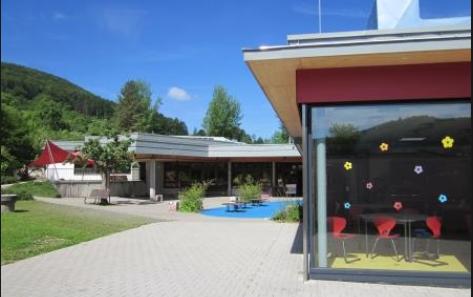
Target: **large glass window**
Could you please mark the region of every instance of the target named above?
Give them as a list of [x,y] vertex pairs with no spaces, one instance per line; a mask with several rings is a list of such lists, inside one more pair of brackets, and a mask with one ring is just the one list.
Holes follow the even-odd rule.
[[221,195],[226,193],[227,189],[227,164],[220,162],[210,163],[212,162],[166,162],[164,165],[164,188],[174,188],[183,189],[191,186],[195,182],[206,182],[210,181],[212,182],[207,191],[207,195]]
[[471,103],[467,101],[389,104],[312,107],[311,177],[314,220],[312,224],[312,266],[318,268],[349,269],[372,269],[402,271],[471,273],[471,204],[472,200],[471,145]]
[[[296,185],[296,190],[295,192],[298,197],[302,196],[302,163],[286,163],[280,162],[282,163],[276,163],[276,190],[273,194],[277,196],[286,196],[285,189],[286,191],[286,185]],[[283,189],[281,190],[281,186]]]
[[271,191],[272,187],[272,163],[253,163],[232,163],[232,167],[233,187],[244,181],[249,177],[255,181],[260,182],[263,186],[263,191],[267,192]]

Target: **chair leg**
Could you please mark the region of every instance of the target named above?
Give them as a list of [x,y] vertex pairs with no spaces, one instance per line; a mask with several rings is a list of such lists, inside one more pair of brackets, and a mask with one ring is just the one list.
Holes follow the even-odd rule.
[[345,241],[345,240],[342,240],[342,244],[343,254],[345,262],[345,263],[349,263],[348,262],[346,254]]
[[395,253],[397,261],[400,262],[400,260],[396,245],[393,239],[391,239],[391,244],[392,242],[393,249]]
[[[376,249],[378,242],[380,238],[378,238],[380,237],[376,238],[375,242],[371,251],[371,255],[373,255]],[[371,258],[373,258],[372,256]]]
[[427,255],[429,254],[430,246],[430,239],[427,239],[426,247],[425,250],[425,254]]
[[440,257],[440,248],[439,243],[440,245],[439,239],[436,239],[436,259],[439,259]]

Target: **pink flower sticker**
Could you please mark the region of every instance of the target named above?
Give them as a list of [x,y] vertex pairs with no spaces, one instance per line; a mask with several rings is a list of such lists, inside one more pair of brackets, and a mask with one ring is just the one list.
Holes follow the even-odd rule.
[[400,211],[403,207],[402,202],[395,202],[393,206],[396,211]]
[[367,183],[366,184],[366,188],[369,190],[373,189],[374,185],[373,182],[369,182]]

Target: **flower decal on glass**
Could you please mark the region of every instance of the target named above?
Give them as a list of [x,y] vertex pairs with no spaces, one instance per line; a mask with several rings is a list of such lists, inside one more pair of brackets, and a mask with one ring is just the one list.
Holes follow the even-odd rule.
[[387,152],[389,149],[389,144],[384,142],[379,145],[379,149],[383,152]]
[[345,170],[349,171],[350,170],[353,168],[353,164],[352,163],[347,161],[347,162],[344,163],[344,166]]
[[374,185],[373,182],[369,182],[367,183],[366,184],[366,188],[369,190],[373,189]]
[[349,202],[345,202],[344,204],[344,208],[346,209],[350,209],[351,208],[351,204]]
[[402,202],[395,202],[393,206],[396,211],[400,211],[403,207]]
[[414,172],[419,175],[423,173],[423,167],[420,165],[416,165],[414,168]]
[[454,142],[455,140],[449,136],[445,136],[442,140],[442,142],[441,140],[444,149],[449,149],[453,148],[454,144]]
[[443,194],[440,194],[438,198],[438,201],[443,204],[445,204],[448,200],[448,199],[447,195]]

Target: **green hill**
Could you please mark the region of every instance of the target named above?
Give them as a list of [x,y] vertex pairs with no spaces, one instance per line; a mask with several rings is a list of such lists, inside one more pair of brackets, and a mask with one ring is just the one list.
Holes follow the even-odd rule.
[[[41,71],[18,65],[1,62],[1,117],[0,130],[2,136],[1,151],[2,175],[11,174],[12,170],[32,160],[41,149],[45,139],[81,140],[86,135],[104,135],[111,131],[120,132],[116,128],[114,115],[116,103],[98,96],[62,78]],[[153,125],[146,131],[136,131],[140,132],[152,132],[160,134],[169,134],[184,135],[188,133],[185,123],[176,118],[168,118],[154,109]]]
[[113,113],[115,103],[95,95],[88,91],[64,79],[41,71],[14,64],[1,62],[1,91],[6,92],[21,99],[25,103],[37,99],[38,96],[45,95],[49,97],[53,100],[64,105],[72,110],[83,114],[87,116],[110,117]]

